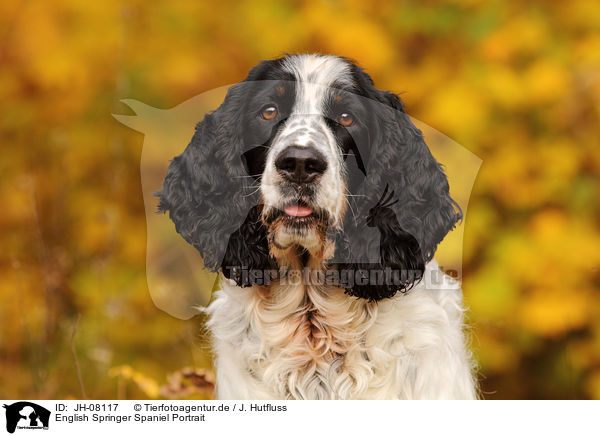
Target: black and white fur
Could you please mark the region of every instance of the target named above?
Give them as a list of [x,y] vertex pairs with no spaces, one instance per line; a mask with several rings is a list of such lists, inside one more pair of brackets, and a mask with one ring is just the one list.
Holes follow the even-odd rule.
[[[367,73],[345,58],[321,55],[291,55],[257,65],[243,82],[231,87],[222,105],[200,122],[188,148],[171,162],[160,196],[160,211],[168,211],[177,231],[202,254],[207,267],[222,274],[221,285],[207,311],[214,341],[219,399],[471,399],[476,397],[471,358],[465,344],[461,290],[457,282],[442,273],[433,257],[438,244],[461,218],[461,211],[450,196],[447,179],[395,94],[376,89]],[[340,271],[371,277],[366,281],[337,279],[333,281],[312,280],[310,273],[330,273]],[[392,271],[396,280],[373,280],[383,270]],[[311,212],[309,216],[297,216],[299,210]]]

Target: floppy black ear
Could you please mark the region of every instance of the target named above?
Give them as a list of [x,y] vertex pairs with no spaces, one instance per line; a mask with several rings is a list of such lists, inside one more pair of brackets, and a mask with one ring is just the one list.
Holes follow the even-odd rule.
[[235,281],[239,287],[246,287],[256,285],[268,285],[274,276],[269,275],[271,271],[275,271],[276,261],[270,257],[268,243],[268,233],[266,228],[262,223],[261,218],[262,206],[258,205],[251,209],[243,224],[230,236],[221,266],[224,276]]
[[350,286],[351,282],[344,285],[348,293],[361,297],[375,300],[392,296],[397,292],[407,290],[422,277],[426,263],[433,258],[438,245],[462,217],[461,209],[450,196],[448,182],[441,166],[432,155],[420,130],[416,128],[404,110],[401,100],[395,94],[375,89],[369,76],[357,67],[354,71],[360,88],[372,107],[374,138],[371,143],[371,154],[364,181],[354,196],[349,198],[351,213],[346,216],[342,248],[335,256],[341,261],[340,268],[362,270],[361,274],[388,269],[397,271],[401,279],[381,284],[373,281],[373,275],[367,284]]
[[400,226],[418,240],[425,262],[432,259],[439,244],[450,230],[462,219],[462,212],[459,206],[450,196],[448,181],[442,166],[432,155],[424,140],[422,132],[415,126],[403,109],[402,103],[396,95],[379,91],[383,98],[389,105],[390,115],[386,114],[386,108],[382,108],[383,113],[380,142],[375,152],[376,157],[373,161],[373,168],[365,186],[366,195],[378,194],[384,185],[388,185],[395,191],[398,202],[394,206]]
[[[397,216],[392,207],[398,201],[394,199],[394,192],[389,192],[387,185],[379,201],[370,209],[366,219],[366,228],[362,222],[351,223],[351,229],[346,229],[346,235],[339,247],[343,247],[342,252],[347,259],[337,266],[340,273],[340,284],[350,295],[375,301],[391,297],[397,293],[410,289],[417,281],[421,279],[425,268],[425,262],[419,243],[415,237],[401,228]],[[370,233],[367,228],[375,228]]]
[[[247,177],[242,158],[244,151],[241,128],[241,119],[245,87],[243,82],[230,88],[222,105],[215,111],[205,116],[204,120],[197,125],[191,141],[182,154],[174,158],[169,166],[162,190],[156,194],[160,199],[158,208],[160,212],[168,212],[179,234],[199,251],[203,258],[206,267],[213,271],[223,269],[226,277],[230,268],[223,268],[224,260],[228,267],[238,267],[242,269],[252,266],[269,264],[268,250],[259,250],[251,254],[242,252],[232,255],[226,251],[244,246],[229,241],[241,238],[239,228],[244,227],[243,238],[250,238],[256,246],[256,241],[263,242],[263,238],[250,232],[262,232],[261,225],[248,226],[244,223],[248,215],[258,203],[255,180]],[[231,265],[234,260],[238,265]]]

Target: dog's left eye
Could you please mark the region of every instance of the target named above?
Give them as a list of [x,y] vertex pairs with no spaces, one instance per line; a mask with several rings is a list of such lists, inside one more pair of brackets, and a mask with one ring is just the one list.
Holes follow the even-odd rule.
[[354,121],[352,114],[348,113],[344,113],[340,114],[337,120],[342,126],[347,127],[348,127],[352,125]]
[[275,118],[278,112],[276,107],[272,105],[269,105],[264,107],[261,111],[261,116],[266,120],[270,120]]

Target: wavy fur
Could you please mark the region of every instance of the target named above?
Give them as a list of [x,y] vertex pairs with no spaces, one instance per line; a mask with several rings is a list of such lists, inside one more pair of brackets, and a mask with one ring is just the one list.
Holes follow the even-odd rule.
[[[216,359],[218,395],[219,399],[475,399],[476,395],[472,373],[472,363],[464,343],[462,297],[459,285],[447,277],[446,290],[431,289],[422,280],[410,292],[377,302],[348,297],[341,288],[327,288],[295,286],[241,289],[227,280],[207,310],[210,317],[208,326],[213,335]],[[439,272],[436,261],[428,263],[428,274]]]

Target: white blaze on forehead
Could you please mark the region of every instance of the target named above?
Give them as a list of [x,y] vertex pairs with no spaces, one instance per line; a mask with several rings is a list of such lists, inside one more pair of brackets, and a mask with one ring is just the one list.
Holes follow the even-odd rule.
[[283,198],[280,189],[281,177],[275,168],[275,159],[287,146],[307,146],[314,147],[321,152],[327,161],[327,169],[318,179],[315,196],[312,200],[315,206],[327,212],[332,220],[334,226],[338,226],[345,210],[345,186],[343,178],[343,158],[335,137],[325,120],[325,103],[334,85],[354,88],[350,65],[344,60],[334,56],[305,54],[289,56],[283,60],[282,69],[292,74],[296,81],[296,94],[291,113],[280,132],[275,137],[268,153],[261,183],[261,192],[265,206],[282,209],[289,198]]
[[352,87],[353,83],[349,64],[343,60],[334,56],[309,54],[302,55],[294,55],[285,59],[283,65],[284,69],[294,75],[298,83],[297,86],[296,101],[291,114],[322,114],[323,110],[323,104],[330,88],[334,83],[341,84]]

